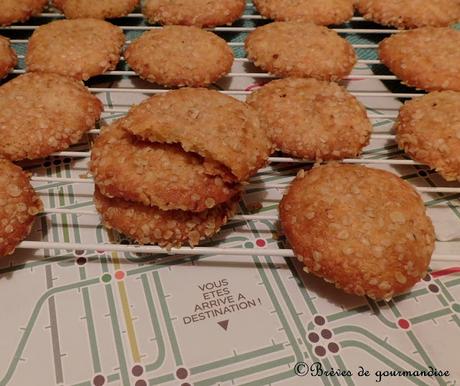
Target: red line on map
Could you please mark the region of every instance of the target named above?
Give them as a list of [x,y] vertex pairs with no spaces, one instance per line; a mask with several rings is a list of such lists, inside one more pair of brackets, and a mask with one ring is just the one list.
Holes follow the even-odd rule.
[[455,273],[460,273],[460,267],[450,267],[452,268],[447,268],[442,270],[431,272],[431,276],[435,278],[436,278],[448,275]]

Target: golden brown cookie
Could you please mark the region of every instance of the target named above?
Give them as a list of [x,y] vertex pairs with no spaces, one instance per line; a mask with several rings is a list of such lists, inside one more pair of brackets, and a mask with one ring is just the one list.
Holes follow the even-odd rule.
[[102,216],[104,225],[109,228],[115,229],[141,244],[158,244],[165,248],[178,247],[188,244],[192,247],[198,245],[200,241],[215,235],[233,214],[237,202],[233,200],[198,213],[179,210],[172,210],[164,211],[154,207],[130,202],[117,198],[109,198],[101,194],[96,186],[94,198],[96,208]]
[[12,160],[33,159],[45,157],[54,152],[67,149],[71,144],[78,143],[83,134],[94,127],[101,114],[103,108],[101,102],[87,90],[81,82],[55,74],[37,73],[28,73],[14,79],[0,87],[0,144],[0,155]]
[[363,15],[365,19],[388,26],[393,26],[402,29],[407,29],[431,26],[434,27],[443,27],[460,21],[460,2],[457,0],[359,0],[357,3],[357,9]]
[[200,27],[214,27],[220,25],[230,25],[243,14],[245,7],[245,0],[147,0],[143,9],[144,14],[150,23],[158,23],[166,25],[183,25]]
[[196,87],[209,85],[228,73],[232,66],[234,56],[232,51],[224,40],[213,33],[205,31],[195,27],[179,26],[169,26],[159,30],[153,30],[146,32],[129,46],[125,52],[125,58],[131,68],[143,78],[151,82],[173,87],[188,86]]
[[449,28],[440,28],[426,27],[409,31],[401,32],[383,40],[379,47],[379,55],[382,62],[399,78],[407,85],[430,91],[441,90],[451,90],[460,91],[460,31]]
[[256,111],[241,101],[213,90],[186,88],[154,96],[139,105],[133,107],[122,124],[124,128],[139,137],[152,142],[169,143],[179,143],[185,151],[198,153],[209,161],[215,161],[222,164],[229,169],[238,180],[242,181],[246,180],[268,161],[272,146],[265,132],[260,126],[259,120]]
[[31,227],[35,217],[43,208],[42,204],[40,200],[30,184],[28,176],[23,172],[21,168],[4,159],[0,158],[0,256],[2,257],[13,253],[18,244],[30,233]]
[[163,144],[153,144],[141,141],[131,134],[121,128],[121,121],[117,121],[103,131],[94,144],[92,151],[90,168],[96,182],[102,194],[111,198],[116,197],[150,206],[156,206],[163,210],[179,209],[197,212],[212,208],[219,204],[226,202],[239,193],[239,186],[224,181],[228,180],[223,173],[219,174],[213,167],[209,168],[205,161],[200,157],[192,153],[186,153],[179,146]]
[[340,24],[350,20],[354,13],[353,0],[253,0],[257,9],[262,16],[279,21],[294,21],[311,22],[315,24],[322,25]]
[[19,22],[25,22],[31,17],[40,13],[48,2],[48,0],[1,0],[0,5],[0,26],[7,26]]
[[100,75],[110,70],[114,70],[120,58],[120,53],[124,43],[124,34],[120,28],[103,20],[91,19],[79,19],[77,20],[58,20],[41,26],[35,30],[30,39],[26,58],[27,70],[32,71],[50,72],[73,77],[80,80],[86,80],[93,76]]
[[247,103],[258,111],[262,125],[275,145],[277,149],[287,154],[300,158],[319,161],[357,157],[369,142],[372,126],[368,118],[364,106],[343,88],[335,83],[313,79],[288,78],[273,81],[251,94],[248,98]]
[[379,299],[389,300],[395,295],[407,290],[426,275],[434,247],[435,236],[432,223],[426,213],[424,204],[417,192],[404,180],[391,173],[358,165],[347,165],[332,163],[325,166],[319,166],[308,172],[301,171],[282,200],[280,207],[280,217],[286,236],[299,260],[305,264],[306,270],[322,278],[349,293]]
[[10,47],[10,43],[8,39],[0,36],[0,79],[4,78],[17,64],[17,56],[15,51]]
[[325,27],[309,23],[293,22],[275,22],[258,28],[250,33],[245,43],[248,58],[263,70],[280,77],[311,77],[323,80],[339,80],[349,75],[356,62],[356,56],[352,46],[335,32]]
[[408,102],[401,108],[396,127],[398,145],[415,160],[425,163],[439,172],[448,181],[460,180],[460,92],[448,91],[434,92]]
[[122,17],[128,14],[139,4],[139,0],[62,0],[53,0],[54,6],[63,12],[66,18],[70,19],[85,18],[105,19]]

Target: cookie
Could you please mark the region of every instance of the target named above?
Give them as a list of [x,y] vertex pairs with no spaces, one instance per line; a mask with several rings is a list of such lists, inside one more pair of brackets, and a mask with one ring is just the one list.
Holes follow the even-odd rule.
[[319,166],[308,172],[301,171],[280,203],[280,219],[287,238],[299,260],[304,263],[306,271],[323,278],[348,293],[372,298],[389,300],[395,295],[406,291],[426,275],[434,247],[435,238],[433,225],[426,213],[424,204],[417,192],[407,182],[393,174],[382,170],[367,168],[363,166],[332,163],[325,166]]
[[4,78],[17,64],[17,56],[15,51],[10,47],[10,43],[8,39],[0,36],[0,79]]
[[94,127],[101,114],[103,108],[101,102],[87,90],[81,82],[55,74],[37,73],[28,73],[14,79],[0,87],[0,144],[0,155],[12,160],[35,159],[47,156],[54,152],[65,150],[72,144],[78,143],[83,134]]
[[232,66],[234,56],[232,51],[224,40],[213,33],[205,31],[195,27],[181,26],[169,26],[159,30],[151,30],[146,32],[133,42],[125,51],[125,58],[130,67],[142,78],[151,82],[171,87],[189,86],[196,87],[209,85],[228,73]]
[[408,102],[401,108],[396,127],[398,145],[415,160],[426,164],[435,169],[448,181],[460,180],[460,92],[448,91],[434,92]]
[[36,29],[30,38],[26,57],[27,71],[50,72],[72,77],[81,80],[86,80],[94,76],[100,75],[110,70],[114,70],[120,58],[120,53],[124,43],[124,34],[120,28],[103,20],[91,19],[80,19],[76,20],[59,20],[41,26]]
[[266,131],[278,150],[295,157],[316,161],[339,159],[359,156],[363,147],[369,143],[372,126],[368,118],[364,106],[353,96],[342,87],[333,82],[321,81],[314,79],[288,78],[273,81],[251,94],[246,101],[259,112],[262,126]]
[[69,19],[89,18],[102,19],[117,18],[125,16],[131,12],[139,4],[139,0],[96,0],[98,1],[90,0],[53,0],[54,6],[64,13],[65,17]]
[[460,31],[446,27],[442,28],[425,27],[409,31],[401,32],[383,40],[379,46],[379,55],[382,62],[399,78],[406,84],[410,86],[430,91],[451,90],[460,91]]
[[279,77],[310,77],[322,80],[339,80],[349,75],[356,62],[356,55],[351,44],[341,37],[335,32],[325,27],[309,23],[293,22],[275,22],[258,28],[249,34],[245,42],[245,46],[249,60],[262,69]]
[[209,166],[202,158],[192,153],[186,153],[178,145],[158,144],[153,144],[141,141],[131,134],[121,128],[121,121],[117,121],[105,129],[95,142],[92,151],[90,168],[96,183],[103,195],[112,198],[116,197],[129,201],[137,202],[149,206],[156,206],[163,210],[179,209],[197,212],[212,208],[219,204],[226,202],[239,193],[239,187],[235,184],[227,183],[224,171],[216,171],[213,164]]
[[230,25],[236,20],[240,18],[244,11],[246,3],[245,0],[184,0],[180,1],[174,0],[147,0],[143,9],[143,12],[149,22],[154,24],[159,23],[165,25],[183,25],[200,27],[214,27],[220,25]]
[[13,253],[18,244],[30,233],[32,224],[36,215],[44,209],[40,200],[30,184],[28,176],[23,172],[21,168],[4,159],[0,158],[0,256],[6,256]]
[[322,25],[341,24],[351,19],[354,13],[353,0],[262,0],[254,0],[254,4],[261,15],[267,18],[279,21],[294,21],[311,22],[315,24]]
[[265,132],[261,127],[256,111],[241,101],[213,90],[203,89],[185,88],[154,96],[131,109],[123,123],[124,128],[140,138],[153,142],[168,143],[179,143],[185,151],[198,153],[209,161],[215,161],[227,167],[240,182],[246,180],[260,168],[266,164],[272,151],[272,146]]
[[126,235],[140,244],[158,244],[165,248],[178,247],[188,244],[192,247],[198,245],[200,241],[215,235],[233,214],[236,205],[234,201],[218,205],[210,209],[197,213],[179,210],[172,210],[164,211],[154,207],[130,202],[117,198],[109,198],[101,194],[96,186],[94,199],[97,210],[101,214],[104,225],[108,228],[112,228]]
[[457,0],[359,0],[357,4],[358,11],[362,14],[365,19],[387,26],[392,26],[401,29],[408,29],[424,27],[444,27],[460,21],[460,2]]
[[25,22],[31,17],[40,13],[48,2],[48,0],[2,0],[0,3],[0,26],[7,26],[19,22]]

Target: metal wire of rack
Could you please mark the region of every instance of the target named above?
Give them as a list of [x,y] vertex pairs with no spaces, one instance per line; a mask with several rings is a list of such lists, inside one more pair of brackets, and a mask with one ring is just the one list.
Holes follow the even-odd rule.
[[[294,257],[292,249],[274,248],[201,247],[166,250],[156,246],[127,245],[119,243],[69,243],[26,240],[19,245],[18,249],[47,250],[89,250],[93,251],[185,255],[202,255],[275,256]],[[99,87],[89,84],[90,92],[98,95],[109,92],[114,93],[140,95],[144,97],[155,94],[168,92],[168,90],[154,85],[142,87],[127,87],[121,86]],[[84,167],[78,170],[84,176],[76,177],[64,177],[51,175],[43,176],[32,175],[32,182],[37,188],[42,183],[79,184],[92,185],[93,181]],[[362,158],[345,160],[342,162],[356,164],[408,166],[422,166],[421,163],[408,159],[394,159],[390,156],[383,159]],[[240,65],[237,71],[230,72],[225,78],[245,78],[259,80],[269,80],[275,78],[271,75],[257,70],[247,70],[243,65],[250,62],[245,58],[235,58],[235,63]],[[410,99],[424,94],[420,92],[393,92],[385,90],[373,90],[369,91],[353,91],[352,94],[359,98],[397,98]],[[88,141],[77,146],[80,150],[72,149],[52,154],[52,157],[68,157],[75,160],[88,160],[90,154],[89,147],[90,137],[99,134],[99,128],[88,132]],[[34,31],[39,26],[27,24],[0,28],[0,33],[5,31],[14,36],[10,39],[13,44],[20,45],[26,50],[28,39],[16,38],[17,33],[26,34]],[[40,216],[63,215],[97,216],[96,210],[81,209],[77,208],[47,207]],[[353,27],[332,29],[343,35],[368,34],[379,36],[400,32],[392,29],[357,28]],[[416,187],[420,193],[454,194],[453,199],[457,199],[460,192],[460,185]],[[231,219],[232,222],[256,222],[264,221],[277,222],[279,216],[258,214],[238,214]],[[389,74],[351,74],[343,80],[356,80],[397,81],[396,76]],[[103,116],[106,120],[118,117],[128,112],[129,107],[115,107],[104,100],[105,110]],[[276,184],[251,182],[245,189],[264,189],[282,191],[294,176],[290,176],[283,184]],[[220,34],[233,33],[248,33],[256,27],[229,26],[210,29]],[[368,112],[368,116],[374,123],[384,120],[394,121],[397,117],[397,111],[389,113]],[[281,156],[269,158],[270,164],[307,164],[312,162]],[[116,70],[105,73],[104,78],[121,77],[128,79],[137,79],[135,72],[128,70]],[[120,25],[125,32],[137,31],[141,32],[151,29],[162,28],[155,25]],[[237,97],[244,97],[252,92],[246,88],[227,89],[219,90],[220,92]],[[433,259],[438,262],[460,262],[460,255],[436,254]],[[380,140],[395,141],[395,135],[391,133],[379,133],[373,132],[371,140]],[[34,20],[57,19],[64,16],[51,10],[37,16]],[[357,65],[361,66],[380,65],[379,59],[359,59]],[[352,45],[356,49],[377,50],[378,44],[356,44]],[[241,20],[264,21],[264,18],[256,14],[245,14]],[[144,19],[142,13],[130,13],[124,20]],[[244,42],[228,41],[231,48],[244,48]],[[361,23],[366,21],[361,17],[353,17],[352,24]],[[20,74],[25,72],[24,66],[14,69],[13,74]],[[125,67],[124,58],[121,58],[121,65]],[[23,60],[25,56],[20,54],[18,59]],[[248,8],[252,10],[252,4],[248,4]],[[128,38],[126,44],[131,42]],[[266,172],[270,173],[269,167]]]

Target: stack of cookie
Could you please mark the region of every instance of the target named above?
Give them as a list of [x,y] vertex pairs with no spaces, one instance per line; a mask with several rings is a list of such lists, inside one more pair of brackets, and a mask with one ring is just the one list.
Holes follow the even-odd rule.
[[104,130],[93,146],[90,168],[96,184],[95,203],[107,227],[116,229],[142,244],[156,243],[164,247],[180,246],[187,243],[194,247],[202,239],[214,235],[233,213],[243,183],[266,163],[271,150],[271,144],[261,127],[257,115],[253,109],[242,102],[213,90],[185,88],[152,97],[141,104],[133,107],[126,117],[114,123]]

